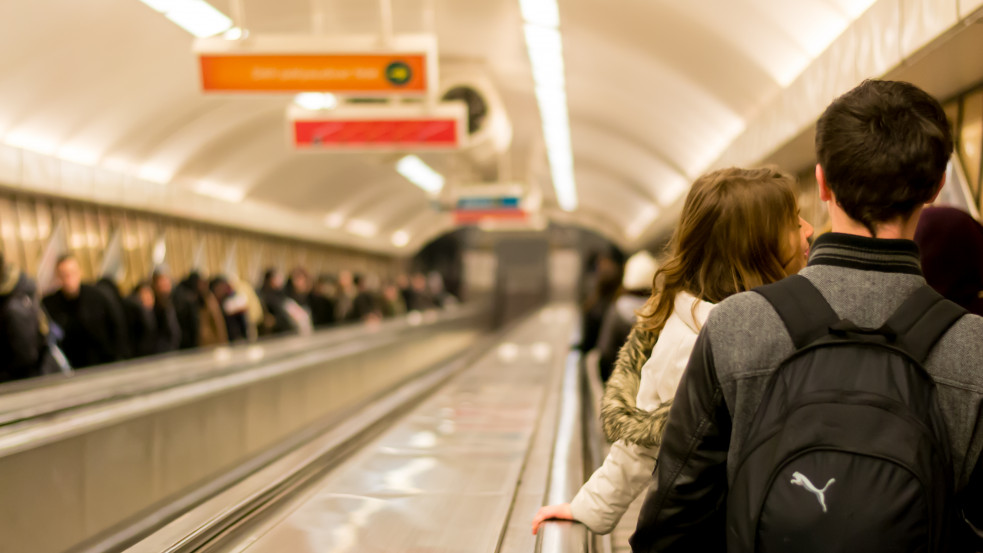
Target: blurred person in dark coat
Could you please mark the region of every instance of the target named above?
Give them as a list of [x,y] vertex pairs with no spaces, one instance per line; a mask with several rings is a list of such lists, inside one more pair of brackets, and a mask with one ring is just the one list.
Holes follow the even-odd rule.
[[157,328],[157,338],[156,353],[165,353],[179,349],[181,340],[181,331],[173,301],[173,292],[171,279],[164,271],[158,270],[153,273],[152,280],[152,285],[154,293],[154,311]]
[[315,328],[321,328],[333,325],[337,322],[337,284],[333,278],[324,274],[318,278],[310,294],[310,302],[312,321]]
[[404,273],[399,273],[395,279],[395,285],[398,289],[403,301],[404,306],[409,306],[411,292],[410,287],[410,280],[408,275]]
[[388,284],[383,287],[382,298],[382,317],[389,318],[400,316],[406,314],[406,307],[400,290],[396,284]]
[[35,283],[15,266],[5,262],[3,253],[0,251],[0,382],[32,377],[41,375],[46,347],[45,336],[47,332],[44,316],[37,301],[37,292]]
[[983,315],[983,226],[966,212],[952,207],[929,207],[924,209],[917,227],[914,240],[919,246],[922,268],[927,282],[939,293],[977,315]]
[[422,311],[435,308],[436,305],[428,290],[427,279],[423,273],[414,273],[410,280],[410,286],[407,293],[406,307],[408,311]]
[[613,372],[618,353],[627,340],[632,327],[637,319],[636,312],[643,307],[652,293],[654,277],[658,266],[654,258],[648,252],[643,250],[635,254],[626,262],[622,284],[623,293],[610,305],[604,317],[600,328],[597,348],[600,354],[599,366],[602,382],[606,383]]
[[262,285],[258,294],[263,305],[265,313],[263,328],[263,334],[273,335],[293,332],[297,331],[296,323],[287,310],[286,306],[287,296],[285,292],[283,275],[277,270],[271,268],[265,272]]
[[127,322],[126,311],[122,294],[116,280],[109,276],[104,276],[93,285],[106,296],[110,318],[110,322],[113,326],[113,333],[117,338],[116,350],[122,360],[132,357],[131,344],[131,339]]
[[298,267],[293,270],[286,284],[286,295],[295,302],[309,314],[312,315],[310,295],[312,287],[310,277],[305,269]]
[[147,280],[137,284],[129,296],[124,299],[124,306],[129,328],[128,334],[131,341],[131,353],[133,358],[148,356],[156,353],[158,342],[157,322],[154,310],[155,304],[155,297],[152,285]]
[[118,348],[119,341],[117,322],[114,318],[111,305],[105,294],[93,286],[82,284],[82,272],[77,259],[69,254],[57,259],[56,274],[60,284],[60,289],[44,298],[43,304],[52,321],[59,326],[63,334],[61,348],[73,368],[81,368],[118,361],[123,358]]
[[596,267],[592,280],[591,291],[582,307],[582,334],[581,343],[577,346],[580,351],[586,352],[596,347],[600,332],[600,328],[605,314],[617,295],[622,279],[622,268],[611,254],[601,254],[596,257]]

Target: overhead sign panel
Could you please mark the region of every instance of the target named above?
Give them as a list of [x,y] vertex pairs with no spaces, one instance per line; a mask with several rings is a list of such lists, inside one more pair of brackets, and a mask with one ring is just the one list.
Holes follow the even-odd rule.
[[424,55],[200,55],[202,89],[208,92],[284,92],[323,91],[340,93],[379,94],[396,92],[423,94],[426,90],[426,64]]
[[298,149],[312,151],[395,150],[453,149],[463,147],[468,136],[466,125],[466,105],[454,103],[429,109],[424,106],[361,107],[346,107],[335,110],[313,111],[292,107],[288,114],[292,144]]
[[434,89],[436,78],[435,42],[428,36],[405,37],[394,41],[391,48],[379,49],[376,41],[355,37],[334,38],[314,37],[259,37],[241,40],[203,39],[196,42],[195,49],[198,55],[202,90],[209,93],[250,93],[271,94],[309,92],[327,92],[367,96],[412,95],[421,96]]
[[491,221],[525,221],[530,214],[522,208],[522,198],[517,195],[469,195],[458,198],[454,212],[455,223],[459,225],[471,225],[485,223]]

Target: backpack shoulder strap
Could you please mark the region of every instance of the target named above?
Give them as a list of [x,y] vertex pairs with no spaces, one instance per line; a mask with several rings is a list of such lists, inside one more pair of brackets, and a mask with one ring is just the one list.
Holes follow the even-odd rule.
[[951,301],[947,300],[926,284],[910,295],[886,322],[882,328],[886,331],[896,336],[896,343],[920,363],[924,363],[933,347],[957,320],[967,313],[965,309]]
[[792,275],[778,282],[756,288],[753,291],[763,296],[773,306],[785,325],[796,348],[800,349],[829,333],[829,327],[841,320],[816,287],[807,279],[800,275]]

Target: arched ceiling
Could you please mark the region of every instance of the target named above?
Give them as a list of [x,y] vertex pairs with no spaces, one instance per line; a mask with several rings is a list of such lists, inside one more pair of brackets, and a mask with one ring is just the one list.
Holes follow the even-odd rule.
[[[563,0],[559,1],[572,143],[580,207],[572,213],[558,213],[551,186],[518,0],[392,0],[395,32],[436,32],[441,62],[464,61],[483,65],[504,103],[514,134],[508,161],[514,176],[544,190],[546,212],[589,226],[630,247],[672,217],[690,180],[721,161],[745,163],[760,159],[803,127],[791,114],[773,115],[777,105],[808,121],[833,93],[864,76],[878,76],[918,47],[978,9],[980,0],[944,0],[936,10],[917,0],[716,0],[703,2]],[[137,0],[9,0],[0,3],[0,140],[10,150],[25,151],[120,177],[96,178],[91,193],[63,182],[63,193],[107,199],[113,196],[94,187],[109,180],[150,191],[123,195],[146,203],[141,207],[383,251],[408,252],[451,225],[448,214],[435,212],[427,195],[394,172],[398,154],[296,153],[286,143],[285,110],[291,98],[205,96],[199,92],[191,35]],[[211,0],[213,6],[231,16],[240,1],[243,26],[253,34],[307,34],[313,32],[317,7],[321,31],[327,34],[377,33],[380,21],[379,3],[373,0]],[[844,71],[827,62],[823,75],[839,79],[816,95],[803,84],[839,39],[865,45],[860,60]],[[891,18],[902,3],[933,16],[920,42],[904,35],[907,23]],[[421,156],[436,170],[452,176],[470,163],[463,154],[430,154]],[[863,43],[865,36],[886,30],[896,29],[897,54],[884,55],[884,42]],[[409,233],[410,243],[402,250],[390,237],[397,233]]]

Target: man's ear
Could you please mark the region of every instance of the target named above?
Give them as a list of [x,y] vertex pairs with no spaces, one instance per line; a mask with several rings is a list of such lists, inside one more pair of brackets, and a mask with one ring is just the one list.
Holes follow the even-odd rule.
[[820,199],[824,202],[832,201],[833,196],[831,191],[827,185],[823,169],[820,164],[817,163],[815,170],[816,179],[818,183]]
[[947,172],[944,172],[941,181],[935,193],[931,199],[928,203],[934,203],[937,199],[945,185],[947,176]]

